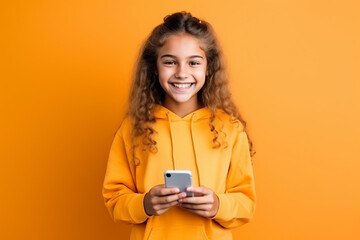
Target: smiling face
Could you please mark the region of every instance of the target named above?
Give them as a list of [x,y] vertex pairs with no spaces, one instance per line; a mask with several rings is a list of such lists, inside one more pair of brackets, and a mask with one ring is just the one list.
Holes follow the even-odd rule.
[[201,103],[199,103],[197,96],[198,93],[205,83],[207,64],[205,53],[200,47],[198,39],[188,34],[179,34],[168,37],[163,46],[158,50],[157,65],[157,72],[159,76],[159,82],[165,92],[165,97],[163,105],[180,116],[184,116],[201,107]]

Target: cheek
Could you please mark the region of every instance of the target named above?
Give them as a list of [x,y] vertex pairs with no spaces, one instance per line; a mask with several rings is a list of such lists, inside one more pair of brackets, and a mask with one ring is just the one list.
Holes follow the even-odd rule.
[[171,76],[172,72],[171,69],[167,68],[160,68],[162,67],[158,68],[158,71],[159,77],[163,78],[167,78],[167,77]]
[[167,82],[165,78],[161,75],[159,73],[159,79],[158,77],[160,85],[164,88],[165,83]]
[[200,81],[205,81],[206,75],[206,69],[202,69],[202,70],[196,72],[195,75],[199,82]]
[[170,74],[166,71],[159,71],[158,78],[158,80],[160,84],[163,89],[168,87],[167,86],[167,85],[170,78]]

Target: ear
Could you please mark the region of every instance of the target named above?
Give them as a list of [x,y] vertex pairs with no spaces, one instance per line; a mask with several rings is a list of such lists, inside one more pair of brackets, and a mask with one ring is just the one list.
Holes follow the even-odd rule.
[[158,75],[158,71],[155,67],[154,72],[155,73],[153,74]]

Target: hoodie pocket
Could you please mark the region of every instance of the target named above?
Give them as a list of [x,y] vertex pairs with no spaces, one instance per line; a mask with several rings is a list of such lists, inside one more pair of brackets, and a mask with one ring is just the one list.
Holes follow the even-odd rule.
[[149,235],[147,239],[150,240],[163,240],[168,239],[175,240],[179,239],[180,240],[190,239],[203,240],[208,240],[208,239],[205,232],[203,227],[201,226],[183,226],[179,227],[156,227],[152,228]]

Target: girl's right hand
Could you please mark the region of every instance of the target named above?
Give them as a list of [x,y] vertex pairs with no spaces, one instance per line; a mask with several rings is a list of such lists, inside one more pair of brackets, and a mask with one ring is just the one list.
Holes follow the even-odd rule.
[[178,200],[186,197],[186,193],[184,192],[180,193],[178,188],[166,188],[164,184],[163,184],[152,187],[150,190],[145,196],[144,199],[144,207],[145,211],[149,216],[156,215],[161,215],[173,206],[178,205]]

